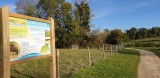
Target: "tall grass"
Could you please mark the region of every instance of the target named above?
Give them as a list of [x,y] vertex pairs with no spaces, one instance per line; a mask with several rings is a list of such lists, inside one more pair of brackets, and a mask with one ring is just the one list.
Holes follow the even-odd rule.
[[112,56],[109,58],[91,67],[85,69],[78,72],[75,72],[72,76],[72,78],[137,78],[138,66],[140,58],[139,57],[139,52],[137,51],[130,50],[126,50],[122,52],[120,53],[122,54],[119,54]]

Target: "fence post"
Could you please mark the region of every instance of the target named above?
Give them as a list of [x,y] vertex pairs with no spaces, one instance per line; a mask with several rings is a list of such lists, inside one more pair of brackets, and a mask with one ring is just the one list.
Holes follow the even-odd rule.
[[122,48],[120,44],[120,51],[122,51]]
[[112,44],[111,47],[110,55],[112,55]]
[[116,46],[116,55],[118,51],[117,50],[117,43]]
[[89,66],[91,66],[91,62],[90,55],[90,50],[88,46],[88,56]]
[[103,57],[105,60],[105,54],[104,47],[104,43],[103,45]]
[[118,51],[120,51],[120,47],[118,43]]
[[59,71],[60,73],[59,66],[59,49],[57,49],[57,78],[60,78],[60,74]]

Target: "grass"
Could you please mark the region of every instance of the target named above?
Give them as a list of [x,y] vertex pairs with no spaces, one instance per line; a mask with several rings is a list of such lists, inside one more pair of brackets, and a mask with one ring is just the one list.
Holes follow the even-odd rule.
[[152,38],[140,39],[128,41],[129,42],[148,42],[155,41],[159,42],[160,41],[160,37],[156,37],[158,38]]
[[[60,68],[61,72],[60,70],[61,76],[62,78],[69,77],[71,76],[73,72],[80,71],[78,70],[83,69],[87,67],[88,67],[89,63],[88,62],[88,50],[84,49],[79,50],[75,50],[63,49],[64,50],[59,50],[62,52],[60,58]],[[102,60],[103,60],[103,54],[102,50],[91,49],[91,57],[92,65],[93,65]]]
[[160,47],[160,37],[156,37],[158,38],[150,38],[142,39],[132,40],[125,42],[125,46],[128,47]]
[[139,53],[138,51],[130,50],[126,50],[122,52],[120,53],[122,54],[119,54],[112,56],[109,58],[93,66],[82,70],[78,72],[75,72],[72,76],[72,78],[137,78],[138,66],[140,57],[139,59]]
[[[88,63],[88,50],[86,49],[73,50],[71,49],[61,49],[60,52],[60,77],[63,78],[70,78],[70,76],[71,76],[73,72],[78,72],[79,70],[87,68],[89,64]],[[45,58],[45,59],[36,60],[24,63],[13,65],[11,67],[11,78],[49,78],[50,75],[49,74],[50,70],[49,72],[50,67],[49,58]],[[102,50],[91,49],[91,57],[92,65],[94,65],[102,60],[103,60],[103,54]],[[108,55],[110,54],[106,53],[106,57],[110,56]]]
[[154,52],[156,55],[160,57],[160,49],[150,49],[150,51]]
[[[116,55],[113,52],[113,56],[110,56],[109,52],[106,52],[106,60],[103,59],[103,54],[102,50],[91,49],[91,57],[92,65],[93,66],[89,67],[88,58],[88,50],[86,49],[75,50],[69,49],[61,49],[60,52],[60,77],[63,78],[136,78],[137,74],[137,69],[139,61],[139,54],[137,51],[127,50],[124,51]],[[49,58],[45,58],[45,59],[36,60],[11,66],[11,78],[49,78],[50,74],[49,72],[50,66],[49,68],[50,63],[49,62]]]
[[160,48],[156,47],[143,47],[139,48],[142,49],[150,51],[154,53],[158,56],[160,57]]

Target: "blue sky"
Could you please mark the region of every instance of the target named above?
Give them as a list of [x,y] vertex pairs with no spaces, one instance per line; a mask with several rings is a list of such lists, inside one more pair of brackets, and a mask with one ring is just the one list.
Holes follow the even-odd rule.
[[[124,30],[128,29],[132,27],[141,28],[141,27],[150,28],[154,26],[160,26],[160,0],[90,0],[88,1],[91,8],[91,11],[94,16],[91,21],[93,27],[91,28],[93,29],[100,28],[98,29],[102,30],[106,28],[107,28],[111,30],[116,28]],[[16,0],[0,0],[0,7],[5,6],[3,5],[8,5],[10,9],[8,9],[12,12],[14,12],[15,4]],[[72,3],[75,1],[73,0],[65,0]]]

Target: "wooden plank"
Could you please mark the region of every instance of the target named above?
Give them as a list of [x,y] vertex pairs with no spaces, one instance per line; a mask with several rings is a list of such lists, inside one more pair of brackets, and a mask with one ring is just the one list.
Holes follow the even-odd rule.
[[6,6],[1,9],[0,20],[0,45],[1,45],[0,49],[0,53],[2,56],[1,55],[2,60],[0,61],[2,61],[2,65],[0,69],[2,69],[2,72],[0,74],[0,78],[10,78],[10,55],[9,57],[10,53],[8,52],[10,52],[9,37],[9,22],[8,7]]
[[53,56],[50,54],[46,54],[48,55],[39,56],[31,58],[29,58],[22,60],[11,61],[11,65],[18,64],[18,63],[22,63],[35,60],[45,58]]
[[32,20],[41,22],[45,22],[50,23],[50,21],[48,20],[37,18],[24,15],[13,13],[9,13],[10,18],[11,17],[14,17],[19,18]]
[[50,39],[51,48],[51,52],[52,56],[51,57],[50,70],[50,78],[56,78],[57,77],[56,74],[56,58],[55,45],[55,34],[54,21],[52,17],[47,18],[49,19],[51,23],[50,24],[50,33],[51,41]]

